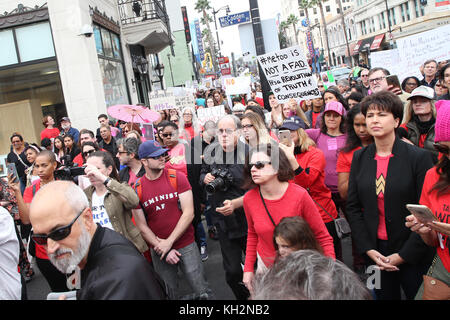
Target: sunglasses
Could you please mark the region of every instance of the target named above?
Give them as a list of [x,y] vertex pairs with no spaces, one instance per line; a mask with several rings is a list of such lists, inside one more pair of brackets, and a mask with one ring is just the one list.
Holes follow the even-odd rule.
[[249,125],[242,125],[242,128],[245,129],[249,129],[253,127],[253,125],[251,124],[247,124]]
[[253,166],[257,168],[257,169],[261,169],[265,167],[266,164],[271,164],[271,162],[269,162],[257,161],[257,162],[252,164],[251,162],[249,165],[251,169]]
[[47,245],[47,242],[48,238],[49,238],[55,241],[60,241],[66,238],[71,232],[71,228],[72,226],[79,217],[86,209],[85,207],[74,219],[71,223],[67,225],[54,230],[48,234],[33,234],[31,237],[34,242],[39,245]]
[[174,136],[174,134],[172,133],[164,133],[166,134],[162,134],[161,133],[162,137],[166,138]]
[[158,156],[152,157],[148,157],[148,159],[158,160],[162,158],[164,158],[169,154],[166,152]]
[[86,158],[87,157],[96,151],[94,150],[88,150],[90,151],[83,152],[83,156]]
[[438,143],[434,143],[433,145],[434,147],[438,152],[448,156],[450,153],[450,148],[448,146],[442,145]]

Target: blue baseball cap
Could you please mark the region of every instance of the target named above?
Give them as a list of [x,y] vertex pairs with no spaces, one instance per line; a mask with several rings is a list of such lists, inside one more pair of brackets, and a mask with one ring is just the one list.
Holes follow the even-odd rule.
[[148,158],[157,157],[163,154],[169,150],[164,148],[159,144],[159,142],[153,140],[149,140],[144,142],[139,146],[138,155],[140,159],[144,159]]
[[280,129],[287,129],[293,131],[300,129],[298,128],[306,129],[306,124],[300,117],[296,116],[292,116],[284,120],[284,121]]

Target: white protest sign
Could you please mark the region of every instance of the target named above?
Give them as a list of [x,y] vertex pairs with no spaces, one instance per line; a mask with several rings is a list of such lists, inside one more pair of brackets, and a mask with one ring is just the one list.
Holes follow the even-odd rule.
[[245,93],[249,93],[251,90],[251,79],[250,75],[245,77],[238,77],[224,78],[223,80],[223,84],[225,88],[227,95],[237,95]]
[[218,106],[206,108],[201,108],[197,109],[197,116],[198,120],[203,126],[205,122],[206,122],[210,120],[217,122],[220,118],[226,114],[225,109],[223,105]]
[[276,97],[279,103],[286,103],[292,98],[297,100],[311,99],[321,97],[320,92],[317,86],[317,82],[311,71],[306,58],[299,46],[294,46],[283,50],[259,56],[258,60],[270,86]]
[[370,57],[370,63],[372,68],[379,67],[387,69],[392,75],[397,75],[401,83],[407,76],[416,76],[421,80],[422,76],[417,68],[417,72],[415,73],[411,70],[406,69],[403,64],[404,61],[400,58],[398,49],[394,49],[390,50],[387,50],[371,52]]
[[396,40],[398,51],[402,61],[402,67],[409,72],[408,74],[412,76],[419,76],[419,79],[423,78],[419,70],[420,66],[426,61],[432,59],[436,60],[438,62],[445,60],[450,59],[450,25],[445,25],[445,26]]
[[186,107],[190,107],[195,108],[195,101],[194,97],[190,94],[186,94],[188,95],[179,96],[175,96],[175,101],[177,109],[182,110]]
[[161,91],[157,91],[159,92],[153,92],[149,93],[150,105],[150,109],[157,111],[164,110],[172,109],[176,108],[176,102],[175,97],[172,92],[166,91],[168,92]]

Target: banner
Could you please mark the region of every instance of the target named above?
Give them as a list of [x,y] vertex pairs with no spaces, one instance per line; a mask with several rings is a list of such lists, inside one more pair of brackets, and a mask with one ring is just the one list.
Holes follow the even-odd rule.
[[177,108],[175,97],[173,93],[171,92],[157,91],[159,92],[153,92],[149,93],[150,105],[150,109],[157,111],[164,110],[173,109]]
[[438,62],[445,60],[450,59],[450,25],[445,25],[445,26],[396,40],[399,55],[401,58],[403,68],[409,71],[408,75],[413,76],[418,76],[419,80],[423,78],[419,70],[420,66],[426,61],[432,59],[436,60]]
[[280,51],[258,56],[258,60],[262,69],[266,76],[268,82],[279,103],[286,103],[292,98],[298,100],[296,101],[321,97],[320,91],[317,86],[317,82],[311,71],[306,58],[299,46],[294,46]]
[[251,79],[250,75],[245,77],[236,77],[224,78],[223,81],[223,85],[226,91],[227,95],[237,95],[251,92]]
[[223,105],[218,106],[206,108],[201,108],[197,109],[197,118],[201,125],[204,125],[207,121],[211,120],[215,122],[217,122],[220,118],[226,114],[225,109]]

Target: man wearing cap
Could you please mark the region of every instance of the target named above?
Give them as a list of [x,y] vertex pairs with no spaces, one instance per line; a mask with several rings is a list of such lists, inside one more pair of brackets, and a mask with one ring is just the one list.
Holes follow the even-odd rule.
[[245,106],[241,103],[237,103],[233,106],[232,111],[233,115],[238,116],[236,117],[240,117],[244,114],[245,108]]
[[75,128],[72,128],[71,125],[70,119],[67,117],[63,117],[60,122],[61,124],[61,129],[60,136],[70,135],[74,138],[74,142],[77,143],[78,143],[79,139],[79,130]]
[[151,248],[152,260],[156,271],[167,285],[170,298],[175,299],[182,298],[178,288],[178,270],[182,270],[182,275],[190,285],[197,298],[210,300],[212,293],[206,280],[200,254],[194,239],[194,229],[191,223],[194,217],[193,196],[191,187],[186,176],[182,172],[164,168],[168,149],[163,148],[157,141],[149,140],[139,146],[138,155],[145,169],[145,175],[136,182],[134,187],[139,197],[139,206],[132,211],[136,224],[145,240]]
[[433,156],[433,160],[436,164],[438,153],[434,147],[436,113],[436,109],[434,103],[434,90],[428,86],[422,85],[411,91],[411,96],[407,99],[409,102],[406,106],[402,124],[399,129],[399,133],[403,138],[404,141],[425,149],[431,152]]

